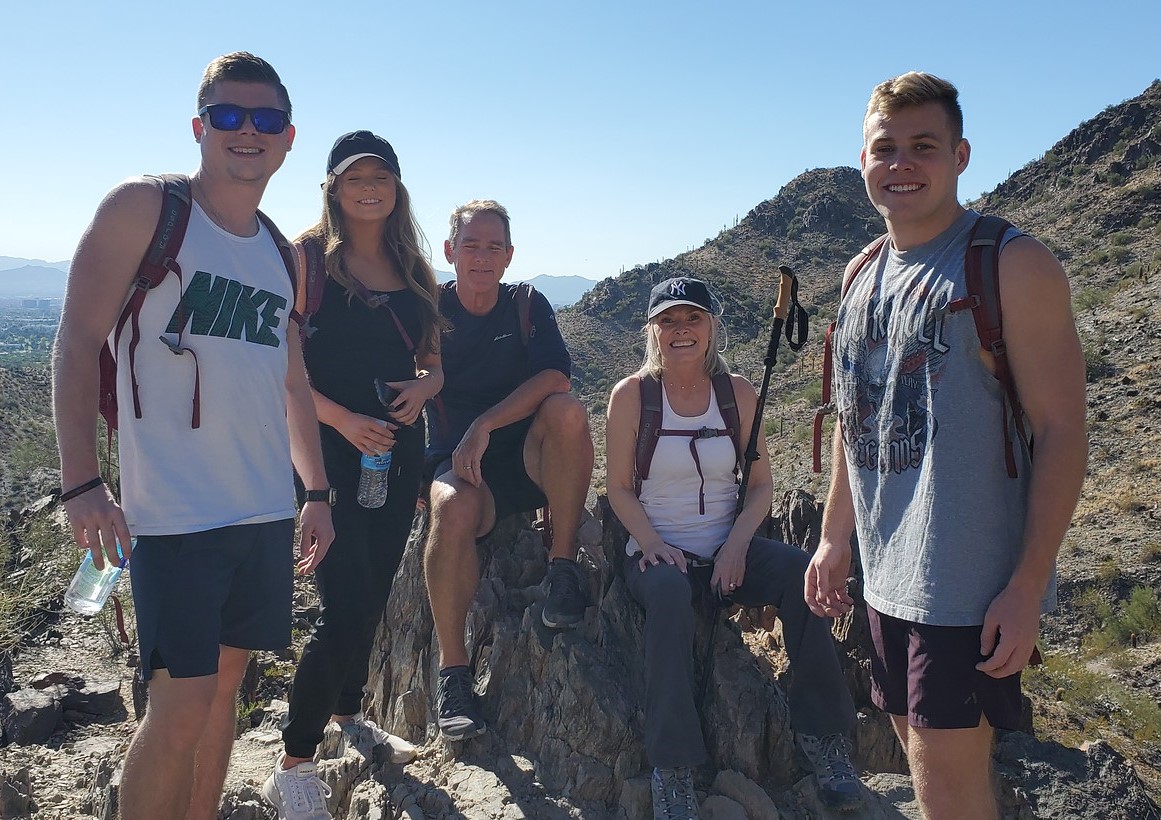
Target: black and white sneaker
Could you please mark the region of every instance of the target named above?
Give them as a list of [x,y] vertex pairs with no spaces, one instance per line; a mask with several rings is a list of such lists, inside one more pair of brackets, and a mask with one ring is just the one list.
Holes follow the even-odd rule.
[[588,604],[583,574],[576,561],[564,558],[554,558],[549,564],[547,575],[548,592],[542,611],[542,621],[546,626],[556,629],[572,629],[577,627],[583,619],[585,610]]
[[456,741],[472,738],[484,734],[487,728],[476,700],[471,672],[467,666],[453,666],[440,671],[437,686],[438,727],[446,739]]

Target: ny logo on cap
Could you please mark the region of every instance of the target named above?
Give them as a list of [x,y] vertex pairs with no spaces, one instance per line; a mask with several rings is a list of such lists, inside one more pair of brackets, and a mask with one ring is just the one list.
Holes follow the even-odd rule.
[[671,295],[678,296],[685,296],[685,283],[682,281],[673,281],[670,285]]

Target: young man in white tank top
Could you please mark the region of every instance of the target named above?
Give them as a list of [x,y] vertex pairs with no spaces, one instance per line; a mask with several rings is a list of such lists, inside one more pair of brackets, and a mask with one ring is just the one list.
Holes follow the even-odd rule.
[[[234,735],[236,693],[252,649],[276,649],[289,643],[294,505],[290,461],[309,489],[326,496],[327,482],[319,446],[317,422],[302,363],[297,326],[291,322],[292,287],[273,240],[255,215],[262,193],[293,143],[289,98],[275,70],[262,59],[241,51],[213,60],[203,76],[192,131],[201,149],[201,164],[190,183],[195,204],[178,262],[183,267],[182,294],[174,274],[144,300],[135,366],[143,410],[140,418],[122,401],[120,455],[124,509],[99,479],[96,440],[98,354],[122,310],[162,209],[161,187],[140,176],[118,185],[102,202],[73,259],[54,355],[54,406],[66,510],[77,545],[90,550],[97,565],[117,560],[117,541],[128,557],[131,536],[139,536],[132,558],[133,592],[137,611],[142,675],[149,683],[149,708],[130,745],[121,780],[120,809],[125,820],[216,816]],[[311,496],[301,509],[301,570],[310,571],[322,560],[333,536],[328,503]],[[177,307],[194,305],[201,286],[222,288],[224,306],[211,320]],[[176,356],[157,337],[178,332],[196,356]],[[200,386],[201,424],[191,425],[190,402],[196,377]],[[125,396],[131,369],[122,348],[118,376]]]

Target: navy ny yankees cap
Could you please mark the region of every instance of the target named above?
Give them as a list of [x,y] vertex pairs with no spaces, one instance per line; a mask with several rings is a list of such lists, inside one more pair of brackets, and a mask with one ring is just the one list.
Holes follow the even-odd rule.
[[662,312],[674,306],[685,305],[694,306],[714,315],[711,292],[705,282],[691,277],[674,277],[665,280],[654,286],[650,294],[646,320],[650,320]]

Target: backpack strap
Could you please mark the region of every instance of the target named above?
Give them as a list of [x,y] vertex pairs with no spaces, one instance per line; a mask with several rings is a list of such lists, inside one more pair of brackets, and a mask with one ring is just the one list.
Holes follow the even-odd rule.
[[740,417],[732,384],[728,372],[711,377],[716,402],[726,427],[722,429],[704,427],[697,429],[662,429],[662,390],[660,380],[648,373],[638,376],[641,395],[641,407],[635,454],[635,472],[634,483],[635,493],[639,498],[643,481],[647,479],[652,459],[661,436],[680,436],[690,438],[690,449],[701,483],[699,491],[699,512],[704,515],[704,479],[696,446],[697,441],[727,435],[731,438],[735,451],[735,463],[734,472],[736,481],[742,456]]
[[[814,419],[812,449],[813,473],[821,473],[821,456],[824,417],[836,410],[831,397],[833,373],[833,335],[837,325],[837,318],[828,325],[824,339],[821,405],[816,412]],[[884,234],[865,247],[851,260],[846,270],[840,292],[840,304],[856,277],[872,260],[876,258],[889,239],[889,234]]]
[[658,442],[658,432],[661,426],[662,416],[662,395],[660,382],[653,374],[645,373],[638,376],[641,406],[635,453],[635,472],[634,481],[635,493],[639,498],[643,481],[648,478],[650,465]]
[[316,241],[300,240],[294,246],[299,265],[296,310],[300,318],[299,324],[300,338],[304,346],[315,329],[310,324],[311,317],[316,313],[321,305],[327,276],[323,251]]
[[291,283],[293,295],[291,301],[292,306],[291,318],[297,321],[301,318],[297,311],[297,298],[299,287],[299,281],[296,266],[296,252],[294,247],[271,219],[259,209],[256,214],[261,224],[265,226],[274,241],[287,272]]
[[517,284],[514,289],[513,296],[517,309],[517,313],[522,343],[527,348],[530,339],[535,335],[535,327],[531,321],[531,299],[535,290],[532,285],[525,281]]
[[[113,430],[117,429],[116,352],[126,325],[131,329],[128,356],[135,418],[142,418],[138,384],[135,375],[135,352],[140,339],[139,314],[147,292],[155,288],[172,272],[178,277],[180,294],[182,273],[176,259],[183,241],[192,209],[189,178],[183,175],[168,174],[145,177],[156,180],[162,190],[162,203],[154,233],[134,279],[132,291],[115,325],[112,347],[107,341],[101,350],[99,409],[107,424],[110,441]],[[200,427],[200,378],[195,383],[192,426]],[[179,318],[185,308],[179,300]]]
[[963,299],[953,301],[949,306],[950,313],[971,308],[981,347],[992,355],[995,369],[994,374],[1004,391],[1001,420],[1004,438],[1006,468],[1010,478],[1018,477],[1009,421],[1014,422],[1019,437],[1031,451],[1031,437],[1025,425],[1023,409],[1017,394],[1003,337],[1002,309],[999,286],[999,261],[1002,237],[1013,226],[1005,220],[995,215],[985,215],[978,219],[972,229],[965,257],[965,276],[968,296]]
[[[295,279],[302,284],[301,294],[296,300],[296,309],[300,316],[300,337],[304,345],[315,329],[310,326],[310,319],[321,307],[327,276],[324,251],[317,242],[308,239],[295,243],[294,250],[300,265],[305,270]],[[352,277],[353,287],[357,296],[371,308],[382,307],[388,313],[409,353],[414,356],[417,349],[398,316],[388,303],[389,295],[374,295],[359,280]]]
[[721,373],[711,377],[711,382],[718,407],[734,445],[736,458],[735,469],[736,475],[743,459],[743,450],[740,415],[731,378],[729,373]]

